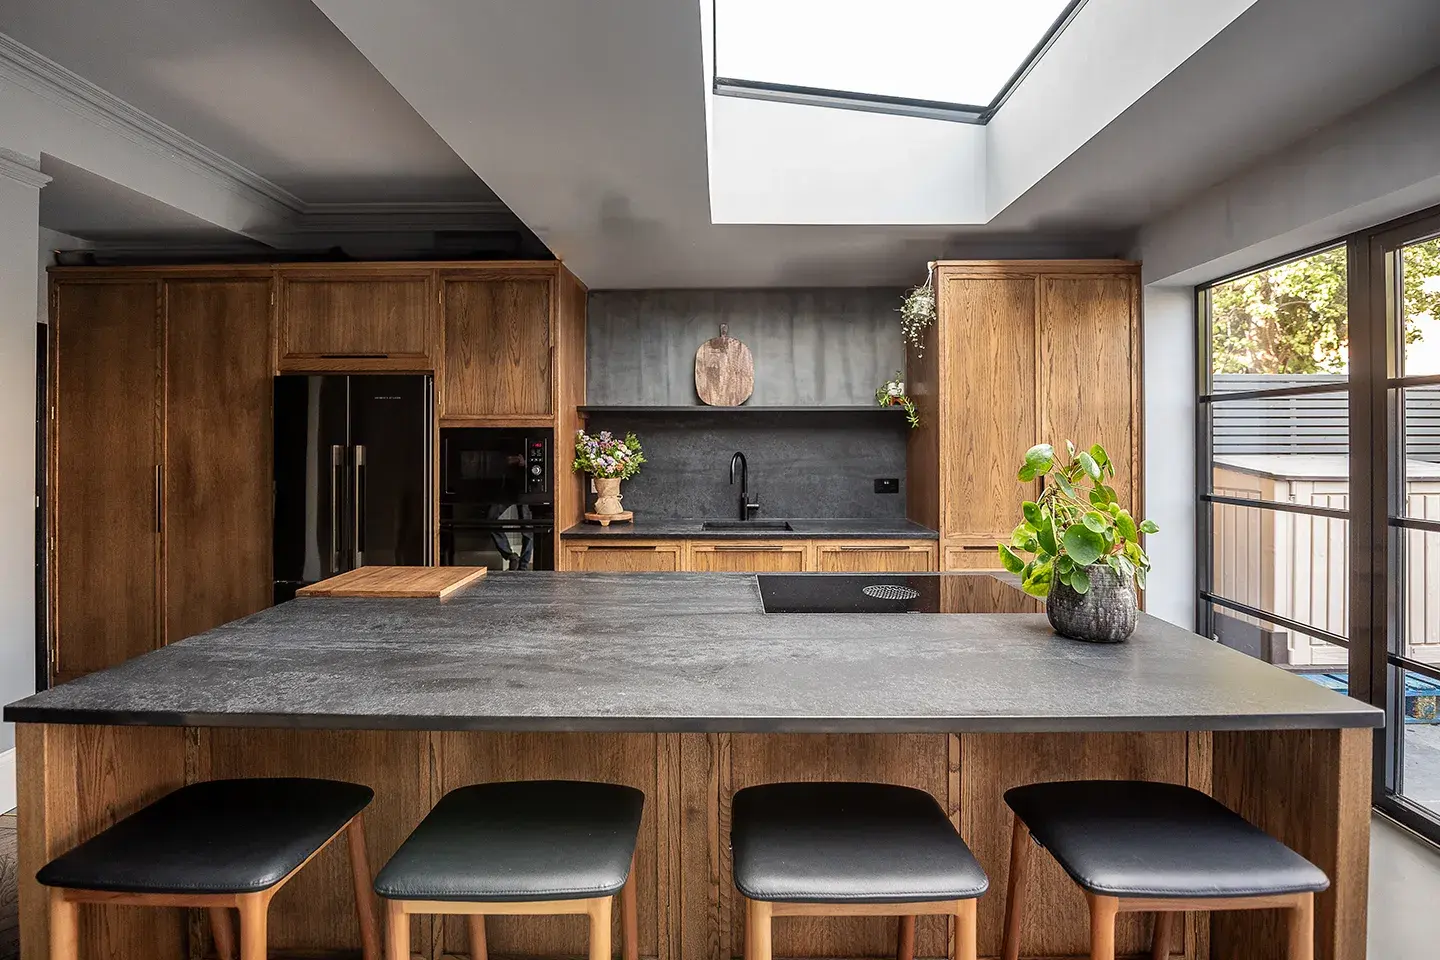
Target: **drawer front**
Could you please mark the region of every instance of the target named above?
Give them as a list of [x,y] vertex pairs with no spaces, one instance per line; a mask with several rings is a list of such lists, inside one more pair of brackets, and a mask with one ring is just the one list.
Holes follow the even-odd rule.
[[803,543],[721,543],[693,542],[691,548],[688,569],[699,572],[804,572],[807,567],[807,546]]
[[598,572],[678,572],[681,568],[682,545],[678,542],[660,542],[613,544],[576,544],[567,542],[563,546],[564,569],[575,571]]
[[969,541],[961,543],[946,542],[943,552],[945,570],[999,570],[1003,568],[1000,562],[996,541]]
[[867,541],[843,542],[822,542],[817,543],[815,569],[820,572],[851,573],[878,572],[931,572],[936,568],[936,546],[930,543]]

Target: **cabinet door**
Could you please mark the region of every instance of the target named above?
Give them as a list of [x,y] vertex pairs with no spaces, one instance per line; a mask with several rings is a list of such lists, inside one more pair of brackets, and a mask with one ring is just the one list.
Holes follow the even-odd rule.
[[440,395],[441,417],[450,418],[548,417],[551,412],[551,319],[552,281],[550,277],[447,279],[442,283],[444,358]]
[[1114,486],[1121,503],[1139,514],[1137,386],[1135,363],[1136,279],[1130,275],[1042,277],[1040,328],[1040,383],[1042,435],[1058,447],[1068,438],[1083,448],[1098,442],[1108,451],[1116,467]]
[[54,678],[58,683],[115,665],[157,646],[157,534],[159,378],[159,284],[153,281],[57,282],[52,317],[54,424],[51,483],[54,550],[52,606],[55,631]]
[[930,543],[873,541],[835,542],[818,541],[815,548],[816,568],[819,572],[833,573],[888,572],[929,572],[935,570],[936,558],[936,546]]
[[165,326],[164,593],[165,599],[164,642],[174,642],[271,605],[271,536],[272,382],[269,366],[269,279],[171,280],[165,283]]
[[938,377],[942,392],[939,454],[941,521],[943,534],[987,538],[1007,536],[1014,526],[1020,502],[1036,496],[1036,485],[1015,480],[1026,450],[1036,442],[1035,359],[1036,277],[969,277],[949,275],[942,271],[939,304],[941,335]]
[[771,543],[757,542],[732,543],[694,542],[691,546],[688,569],[700,572],[802,572],[806,569],[808,546],[802,542]]
[[566,569],[574,571],[599,572],[678,572],[682,566],[683,541],[613,543],[579,543],[564,540],[562,547]]
[[281,369],[302,370],[433,369],[430,279],[428,274],[398,276],[371,276],[339,279],[288,275],[281,278],[279,321],[279,356]]

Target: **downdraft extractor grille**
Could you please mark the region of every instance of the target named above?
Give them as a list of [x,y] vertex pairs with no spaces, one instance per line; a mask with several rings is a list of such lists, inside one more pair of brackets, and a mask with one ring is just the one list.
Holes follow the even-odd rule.
[[919,591],[907,586],[890,584],[878,584],[862,587],[862,593],[874,599],[895,601],[916,599],[920,596]]

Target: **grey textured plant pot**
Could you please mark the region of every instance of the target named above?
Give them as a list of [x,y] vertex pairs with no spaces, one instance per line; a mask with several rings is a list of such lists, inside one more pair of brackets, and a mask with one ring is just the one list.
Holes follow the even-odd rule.
[[1084,596],[1057,580],[1052,586],[1047,599],[1046,610],[1049,621],[1056,632],[1066,637],[1087,642],[1108,643],[1123,642],[1133,633],[1138,621],[1138,605],[1132,577],[1119,575],[1106,565],[1098,564],[1089,568],[1090,588]]

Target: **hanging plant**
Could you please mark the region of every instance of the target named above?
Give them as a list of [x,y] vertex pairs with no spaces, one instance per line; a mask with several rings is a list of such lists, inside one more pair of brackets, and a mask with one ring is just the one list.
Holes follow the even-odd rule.
[[902,334],[905,342],[915,350],[917,358],[923,356],[924,346],[924,339],[926,332],[935,321],[937,314],[936,298],[933,283],[933,269],[927,271],[925,283],[910,289],[900,307]]
[[876,398],[877,404],[883,407],[894,406],[901,406],[906,414],[907,422],[912,430],[921,426],[917,410],[913,401],[906,393],[906,386],[902,374],[897,371],[893,378],[885,382],[876,392]]

